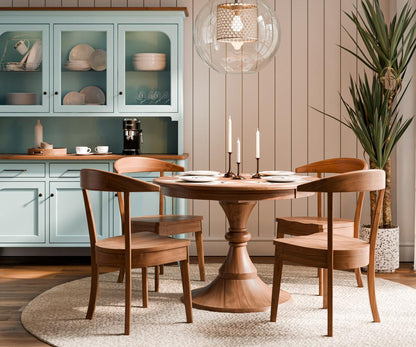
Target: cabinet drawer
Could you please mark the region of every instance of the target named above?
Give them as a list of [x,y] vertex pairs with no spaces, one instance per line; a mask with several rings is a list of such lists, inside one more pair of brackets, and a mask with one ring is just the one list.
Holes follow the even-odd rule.
[[50,172],[49,174],[51,178],[80,178],[80,171],[87,168],[94,169],[109,171],[109,163],[83,162],[81,163],[50,163]]
[[45,177],[45,163],[20,163],[11,162],[7,163],[0,163],[0,179],[5,178],[32,178],[38,177],[40,178]]

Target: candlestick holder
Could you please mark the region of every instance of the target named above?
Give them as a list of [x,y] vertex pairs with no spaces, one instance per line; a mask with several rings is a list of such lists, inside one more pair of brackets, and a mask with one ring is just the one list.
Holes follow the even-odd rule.
[[259,172],[259,162],[260,158],[256,158],[257,164],[257,166],[256,173],[251,176],[251,178],[256,179],[260,179],[261,177],[260,173]]
[[233,177],[233,179],[238,179],[240,180],[245,178],[241,176],[240,175],[240,164],[241,163],[237,162],[237,172]]
[[231,170],[231,156],[232,152],[228,152],[228,172],[225,173],[224,176],[225,177],[227,178],[234,177],[234,173]]

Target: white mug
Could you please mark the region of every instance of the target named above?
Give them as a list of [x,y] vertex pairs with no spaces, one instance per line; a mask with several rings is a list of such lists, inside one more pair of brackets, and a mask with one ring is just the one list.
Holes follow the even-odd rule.
[[108,153],[109,149],[109,146],[99,146],[95,147],[95,152],[98,154],[103,154]]
[[23,55],[28,51],[30,44],[31,43],[27,40],[19,40],[14,46],[15,49],[22,55]]
[[87,154],[91,153],[91,148],[90,148],[86,146],[77,146],[76,149],[76,154]]

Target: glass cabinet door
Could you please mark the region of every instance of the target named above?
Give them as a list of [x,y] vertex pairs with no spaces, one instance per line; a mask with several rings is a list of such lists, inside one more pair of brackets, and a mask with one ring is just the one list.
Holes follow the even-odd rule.
[[0,112],[17,113],[32,112],[49,112],[49,90],[49,25],[35,25],[23,24],[21,25],[0,25]]
[[54,112],[113,112],[113,25],[71,25],[54,25]]
[[119,25],[119,72],[118,91],[119,97],[118,102],[120,112],[138,112],[169,113],[178,112],[178,51],[177,47],[178,29],[177,24],[155,25]]

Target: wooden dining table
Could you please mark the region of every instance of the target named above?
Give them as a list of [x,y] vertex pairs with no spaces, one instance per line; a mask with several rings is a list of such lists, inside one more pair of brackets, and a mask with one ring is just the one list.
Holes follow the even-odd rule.
[[[229,242],[229,250],[225,260],[219,270],[218,276],[210,283],[204,287],[193,290],[192,295],[193,307],[210,311],[239,313],[250,312],[262,312],[271,307],[271,288],[260,279],[247,251],[247,244],[251,238],[251,234],[247,231],[247,222],[251,212],[258,201],[265,200],[293,199],[306,197],[314,193],[300,192],[296,189],[298,185],[315,178],[305,176],[304,180],[290,183],[271,183],[263,179],[251,179],[249,175],[242,175],[247,179],[237,180],[230,178],[219,178],[212,182],[201,183],[184,181],[179,177],[162,177],[154,179],[154,183],[159,185],[164,195],[181,198],[218,201],[224,211],[229,223],[229,229],[224,238]],[[291,299],[290,294],[281,290],[279,304]]]

